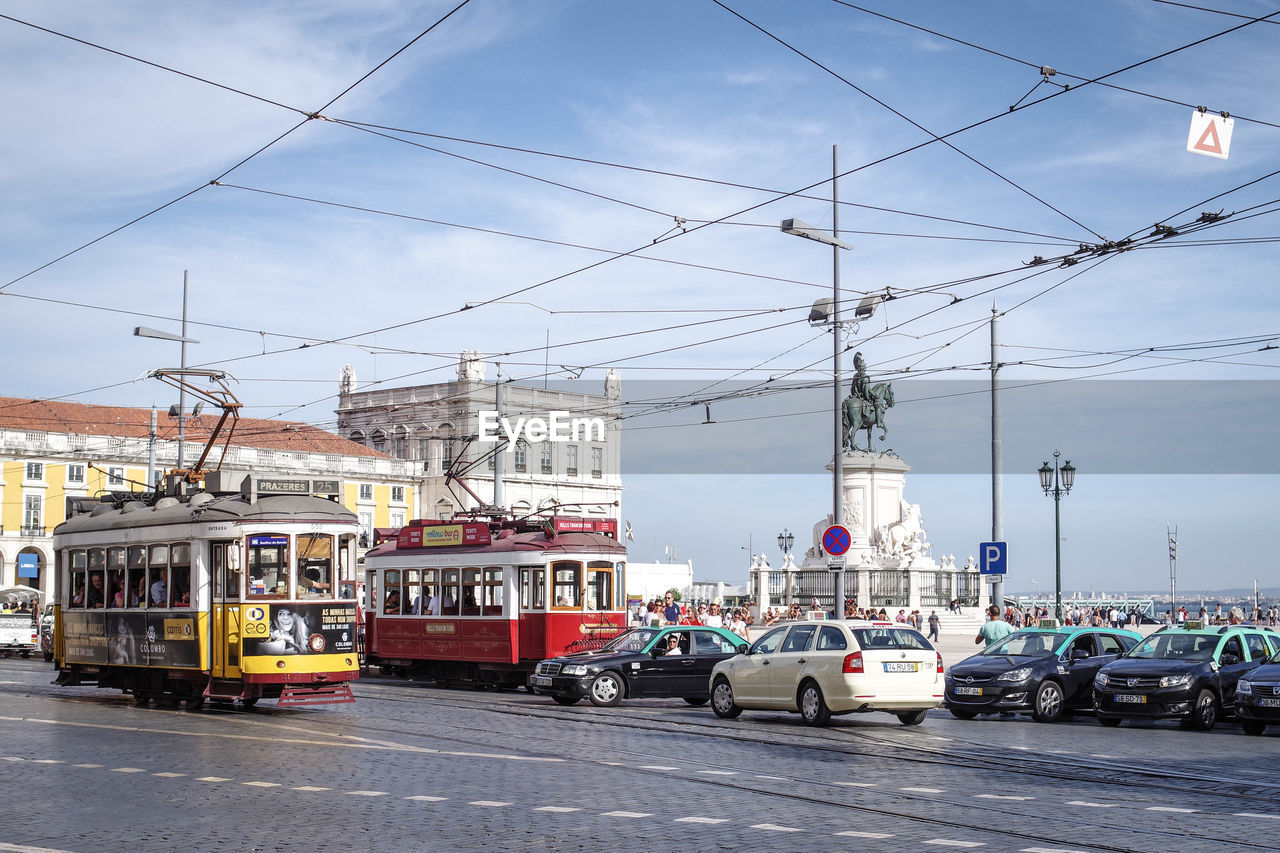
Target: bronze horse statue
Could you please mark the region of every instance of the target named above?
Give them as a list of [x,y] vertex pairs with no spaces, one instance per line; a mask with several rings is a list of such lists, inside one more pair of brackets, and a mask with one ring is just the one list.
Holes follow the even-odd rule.
[[868,439],[866,451],[870,452],[872,439],[871,429],[878,426],[881,430],[881,441],[887,437],[887,428],[884,422],[885,411],[894,406],[894,395],[890,383],[881,382],[871,386],[868,395],[869,399],[864,399],[851,395],[845,398],[842,405],[842,446],[850,450],[859,450],[856,443],[856,432],[866,429]]

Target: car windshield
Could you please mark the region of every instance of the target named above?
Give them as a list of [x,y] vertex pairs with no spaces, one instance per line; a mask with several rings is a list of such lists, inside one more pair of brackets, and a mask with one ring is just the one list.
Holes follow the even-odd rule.
[[613,651],[636,652],[641,651],[659,632],[652,629],[637,629],[628,631],[618,636],[602,647],[601,651]]
[[1144,639],[1128,653],[1127,657],[1138,659],[1163,659],[1197,661],[1206,661],[1211,659],[1219,639],[1217,635],[1177,633],[1160,633]]
[[984,649],[981,654],[985,656],[1045,657],[1056,653],[1064,638],[1060,635],[1040,632],[1017,632],[993,643]]
[[863,649],[913,649],[928,650],[933,648],[922,635],[912,629],[895,628],[854,628],[852,632],[859,646]]

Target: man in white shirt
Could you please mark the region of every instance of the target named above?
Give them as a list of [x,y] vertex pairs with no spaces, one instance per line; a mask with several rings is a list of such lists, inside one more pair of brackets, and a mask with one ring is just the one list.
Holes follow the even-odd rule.
[[721,613],[721,606],[716,603],[711,604],[707,615],[704,621],[704,625],[711,627],[720,628],[724,627],[723,617]]

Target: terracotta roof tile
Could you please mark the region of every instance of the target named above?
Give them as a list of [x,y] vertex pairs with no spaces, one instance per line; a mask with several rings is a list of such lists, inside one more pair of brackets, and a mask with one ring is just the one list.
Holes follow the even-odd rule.
[[[150,409],[105,406],[59,401],[39,401],[0,397],[0,429],[38,431],[132,438],[147,438],[149,429]],[[231,445],[287,451],[381,458],[394,457],[302,422],[240,417],[236,423]],[[204,444],[220,416],[202,415],[187,420],[186,441],[198,444]],[[161,411],[158,421],[158,437],[165,440],[177,440],[177,423]]]

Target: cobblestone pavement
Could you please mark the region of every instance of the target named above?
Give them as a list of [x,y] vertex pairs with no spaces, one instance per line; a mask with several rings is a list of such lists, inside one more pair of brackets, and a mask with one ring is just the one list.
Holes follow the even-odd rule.
[[1044,726],[1025,717],[962,722],[936,710],[922,726],[906,728],[884,713],[840,717],[828,729],[807,729],[793,715],[750,712],[731,722],[677,700],[625,702],[617,708],[563,707],[526,693],[449,691],[404,681],[370,679],[358,683],[354,705],[292,710],[188,711],[138,707],[115,691],[52,687],[49,664],[7,659],[0,662],[0,783],[10,799],[0,823],[0,850],[110,851],[549,850],[973,850],[981,852],[1280,850],[1280,736],[1249,738],[1233,723],[1202,735],[1165,722],[1104,729],[1088,716]]

